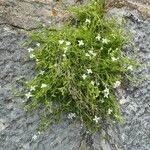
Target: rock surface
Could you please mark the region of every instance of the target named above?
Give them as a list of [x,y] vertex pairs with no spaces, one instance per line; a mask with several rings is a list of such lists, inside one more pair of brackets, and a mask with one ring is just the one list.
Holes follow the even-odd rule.
[[[44,24],[48,24],[54,21],[49,12],[53,5],[53,0],[0,0],[0,74],[0,150],[149,150],[150,148],[150,93],[150,77],[137,86],[130,85],[125,91],[120,91],[120,93],[126,99],[126,103],[121,106],[122,114],[127,123],[113,129],[108,127],[99,134],[92,135],[86,132],[84,126],[80,125],[74,125],[67,120],[63,120],[60,124],[52,126],[50,130],[45,134],[37,132],[37,124],[39,119],[37,111],[34,116],[26,113],[23,106],[24,104],[23,100],[14,94],[18,89],[22,92],[23,86],[17,81],[20,79],[25,79],[28,81],[34,77],[35,71],[35,63],[28,58],[27,49],[21,45],[23,42],[27,41],[26,34],[19,29],[32,30],[42,27],[37,25],[39,20]],[[112,13],[126,16],[127,20],[127,26],[134,31],[133,38],[139,51],[138,56],[147,67],[142,67],[137,76],[148,76],[150,72],[150,22],[142,18],[135,9],[123,8],[118,9],[114,7],[110,12]],[[108,137],[108,140],[103,139],[104,135]],[[58,19],[62,17],[61,14]]]

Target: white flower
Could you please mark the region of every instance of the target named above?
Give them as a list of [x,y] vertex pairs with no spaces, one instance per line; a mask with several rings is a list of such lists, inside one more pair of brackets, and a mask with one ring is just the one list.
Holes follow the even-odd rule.
[[40,47],[40,43],[37,43],[36,46],[39,47]]
[[89,82],[94,86],[94,81]]
[[38,60],[40,59],[36,59],[36,62],[40,61]]
[[31,96],[32,98],[32,96],[31,92],[27,93],[25,95],[27,98],[28,100]]
[[96,37],[96,40],[100,41],[101,39],[101,37],[99,33]]
[[103,38],[102,40],[103,41],[101,42],[106,44],[110,41],[108,39]]
[[91,69],[87,69],[87,72],[88,74],[93,73]]
[[75,113],[72,113],[68,114],[68,119],[72,119],[77,116],[76,115]]
[[95,116],[95,118],[93,119],[97,124],[100,119],[99,117]]
[[131,65],[127,67],[128,70],[133,71],[133,66]]
[[46,88],[48,86],[46,84],[42,83],[41,88]]
[[61,46],[64,42],[64,40],[59,40],[58,42]]
[[35,87],[37,86],[31,86],[30,91],[35,91]]
[[90,54],[88,53],[84,54],[88,57],[90,57]]
[[66,45],[68,46],[72,44],[71,43],[70,41],[66,41]]
[[123,104],[127,102],[125,98],[123,97],[124,98],[120,99],[120,104]]
[[44,71],[41,70],[39,74],[42,75],[44,74]]
[[66,46],[64,49],[64,53],[66,53],[68,49]]
[[30,54],[30,58],[35,58],[35,55],[34,54]]
[[96,56],[96,52],[95,54],[91,49],[89,52],[91,55]]
[[30,47],[30,48],[27,49],[29,53],[33,51],[34,51],[34,49]]
[[79,40],[78,43],[79,46],[83,46],[84,44],[83,40]]
[[66,55],[64,54],[61,56],[66,57]]
[[119,59],[117,58],[116,58],[113,56],[111,57],[112,61],[117,61]]
[[104,91],[104,97],[107,98],[108,98],[109,93],[109,89],[106,87]]
[[87,77],[86,73],[85,75],[84,73],[82,76],[83,79],[86,79]]
[[38,138],[37,134],[36,136],[35,134],[32,138],[34,141]]
[[116,88],[120,86],[121,82],[119,81],[117,81],[115,82],[113,87]]
[[108,114],[110,115],[111,114],[113,110],[112,109],[108,109]]
[[91,23],[91,20],[90,19],[86,19],[85,22],[87,23]]

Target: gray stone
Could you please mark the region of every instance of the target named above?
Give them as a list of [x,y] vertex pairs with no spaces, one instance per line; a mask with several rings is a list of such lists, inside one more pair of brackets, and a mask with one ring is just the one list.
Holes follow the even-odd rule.
[[[87,132],[83,126],[79,124],[75,125],[63,118],[60,124],[54,125],[45,133],[37,133],[38,126],[37,125],[40,118],[36,111],[35,115],[27,114],[24,108],[24,100],[15,95],[19,89],[19,92],[24,91],[24,87],[17,81],[20,79],[25,79],[29,81],[35,76],[35,62],[29,59],[27,52],[27,48],[21,46],[21,44],[27,41],[26,34],[19,29],[32,30],[38,27],[36,25],[38,18],[45,22],[52,19],[49,15],[49,10],[52,6],[52,0],[49,6],[49,0],[37,0],[35,2],[28,0],[6,0],[8,1],[0,0],[0,51],[0,150],[150,150],[150,111],[149,107],[150,103],[150,82],[149,78],[138,85],[130,85],[123,90],[118,92],[119,97],[123,97],[128,101],[120,106],[125,123],[115,127],[106,126],[102,132],[92,135]],[[143,63],[149,65],[145,67],[143,66],[137,75],[138,77],[149,76],[150,72],[150,31],[150,21],[144,19],[134,10],[127,9],[123,8],[124,9],[117,9],[111,10],[114,14],[119,12],[123,16],[127,16],[127,28],[134,30],[133,39],[135,40],[137,48],[139,49],[138,55],[138,59],[141,59]]]

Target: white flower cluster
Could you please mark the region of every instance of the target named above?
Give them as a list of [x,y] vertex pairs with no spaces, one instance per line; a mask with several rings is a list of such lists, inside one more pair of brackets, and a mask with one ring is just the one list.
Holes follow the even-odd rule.
[[[29,56],[31,59],[36,58],[34,54],[30,53],[34,51],[34,49],[30,47],[26,50],[31,54]],[[40,43],[37,43],[36,46],[39,47],[40,47]]]
[[89,57],[94,56],[95,58],[96,54],[96,53],[91,50],[89,50],[88,53],[85,54],[85,56]]
[[61,45],[65,43],[67,47],[68,46],[72,44],[70,43],[72,42],[63,40],[58,40],[58,43]]
[[110,40],[106,38],[103,38],[99,35],[101,34],[99,34],[95,37],[97,41],[102,41],[103,44],[107,44],[111,41]]
[[[87,69],[87,74],[92,74],[94,72],[90,69]],[[84,80],[88,77],[87,76],[86,74],[83,74],[82,77]],[[89,83],[94,86],[96,84],[94,83],[96,82],[92,81]]]
[[[92,74],[93,73],[91,69],[87,69],[87,74]],[[82,77],[84,80],[88,77],[87,76],[86,74],[83,74]]]
[[[24,95],[28,98],[26,99],[28,99],[32,97],[33,95],[32,96],[31,92],[36,90],[36,86],[31,86],[30,89],[30,91]],[[41,86],[41,88],[46,88],[48,86],[46,84],[42,83]]]
[[27,49],[29,53],[34,51],[34,49],[30,47]]
[[[62,39],[63,40],[58,40],[58,43],[61,45],[65,43],[66,46],[70,46],[71,44],[71,42],[70,41],[66,41]],[[64,47],[63,50],[64,48],[64,54],[62,55],[65,59],[66,57],[66,53],[68,49],[68,47]]]

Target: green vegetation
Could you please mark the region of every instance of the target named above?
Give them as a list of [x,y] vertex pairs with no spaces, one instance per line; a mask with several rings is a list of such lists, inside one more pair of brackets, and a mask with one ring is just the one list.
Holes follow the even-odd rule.
[[125,32],[124,25],[118,24],[116,20],[112,19],[108,19],[104,17],[104,8],[101,0],[97,0],[96,2],[92,2],[84,7],[73,7],[69,8],[70,13],[72,14],[69,22],[64,24],[62,28],[55,27],[51,30],[45,28],[42,32],[35,34],[30,34],[29,36],[35,44],[36,41],[38,46],[34,49],[28,48],[31,59],[35,59],[38,73],[32,82],[27,83],[27,91],[25,95],[27,98],[32,100],[25,106],[30,110],[34,110],[42,106],[43,110],[41,122],[41,126],[47,126],[59,120],[62,113],[66,115],[66,118],[75,121],[83,121],[88,129],[91,131],[96,131],[102,128],[103,124],[103,118],[110,122],[116,120],[117,122],[121,120],[121,118],[118,99],[117,101],[115,94],[116,89],[120,87],[124,81],[126,81],[130,78],[129,74],[134,70],[135,63],[132,59],[127,57],[122,51],[122,47],[130,42],[128,36]]

